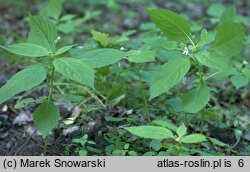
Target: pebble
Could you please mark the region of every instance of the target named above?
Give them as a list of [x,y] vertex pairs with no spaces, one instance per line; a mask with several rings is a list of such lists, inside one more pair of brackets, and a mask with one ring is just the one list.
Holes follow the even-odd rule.
[[14,119],[13,124],[23,125],[28,123],[28,122],[32,121],[32,118],[30,114],[29,116],[26,112],[22,111],[21,111],[18,116]]
[[5,133],[0,135],[0,139],[4,139],[8,136],[8,132]]
[[79,130],[79,126],[73,126],[63,129],[63,135],[66,136],[69,134],[70,134],[75,131]]
[[3,122],[7,121],[8,119],[8,115],[2,114],[0,114],[0,121]]

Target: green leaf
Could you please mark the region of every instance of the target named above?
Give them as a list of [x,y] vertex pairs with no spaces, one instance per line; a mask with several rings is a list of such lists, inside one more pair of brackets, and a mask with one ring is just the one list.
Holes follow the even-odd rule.
[[241,88],[241,87],[245,86],[249,83],[249,79],[243,75],[235,75],[230,78],[230,79],[232,83],[236,88],[237,89]]
[[44,139],[49,133],[54,128],[55,128],[58,122],[60,116],[60,112],[58,108],[51,102],[46,101],[37,107],[34,112],[33,117],[34,124],[35,126],[42,135]]
[[160,141],[158,140],[152,140],[149,145],[149,147],[153,148],[155,151],[159,151],[162,147],[162,145]]
[[142,63],[155,61],[155,52],[153,51],[146,51],[148,50],[144,51],[134,50],[132,52],[128,52],[131,53],[128,57],[127,59],[131,62],[136,63]]
[[63,23],[59,23],[58,25],[58,29],[59,31],[64,33],[67,34],[72,33],[77,30],[77,28],[84,22],[83,20],[85,19],[81,18],[76,18],[78,19],[70,20],[69,20]]
[[76,16],[75,14],[67,14],[63,15],[60,19],[60,22],[64,22],[69,20],[73,20]]
[[172,60],[159,67],[159,69],[153,74],[150,85],[150,99],[154,98],[165,92],[166,92],[175,85],[182,80],[182,79],[188,71],[190,67],[190,63],[188,59],[178,59],[176,60]]
[[192,134],[190,135],[189,135],[182,137],[181,142],[184,143],[198,143],[207,141],[205,136],[202,134]]
[[19,109],[27,106],[28,104],[36,102],[33,98],[26,98],[28,99],[24,99],[16,103],[14,107],[15,109]]
[[219,70],[220,71],[224,71],[228,70],[229,64],[229,58],[217,51],[218,52],[214,51],[212,52],[208,52],[204,51],[206,52],[198,52],[196,55],[197,60],[202,64],[207,66],[213,69]]
[[156,126],[136,126],[134,127],[123,127],[123,129],[124,129],[135,135],[139,137],[153,139],[159,139],[174,138],[174,137],[171,131],[165,128]]
[[55,55],[59,55],[64,53],[71,49],[71,48],[75,46],[76,45],[67,45],[69,46],[65,46],[61,48],[56,51]]
[[79,156],[87,156],[88,153],[87,150],[83,149],[82,148],[79,152]]
[[203,44],[207,44],[209,40],[209,38],[208,33],[206,29],[203,29],[200,35],[200,39],[202,43]]
[[235,129],[234,132],[234,136],[235,136],[237,140],[241,138],[243,134],[243,131],[240,129]]
[[162,120],[156,120],[154,121],[153,122],[153,123],[162,127],[168,128],[169,129],[173,131],[176,131],[177,129],[177,127],[172,123],[168,121]]
[[184,112],[183,106],[182,103],[182,99],[178,97],[174,98],[165,100],[167,101],[165,102],[176,112]]
[[243,67],[242,72],[244,75],[245,76],[249,79],[250,79],[250,68],[244,68]]
[[53,52],[54,52],[55,48],[55,42],[57,38],[57,32],[55,24],[47,18],[46,17],[38,16],[30,16],[30,26],[31,28],[28,37],[28,42],[36,44],[41,46],[47,49],[48,51]]
[[122,147],[126,150],[129,149],[129,144],[126,144]]
[[171,61],[173,60],[186,58],[186,54],[185,56],[181,51],[173,50],[161,50],[157,51],[157,57],[159,60],[164,62]]
[[149,47],[163,47],[167,45],[167,48],[170,44],[170,49],[175,49],[177,48],[177,44],[176,41],[169,41],[166,37],[158,36],[154,36],[156,37],[145,38],[141,40],[146,45]]
[[219,17],[220,17],[225,10],[225,6],[223,4],[219,3],[215,3],[213,4],[209,7],[207,12],[210,16]]
[[187,131],[187,129],[185,125],[183,123],[182,125],[178,127],[176,132],[179,138],[180,137],[181,137],[185,135]]
[[234,22],[241,23],[244,25],[246,25],[248,28],[250,25],[250,17],[248,16],[236,15],[234,18]]
[[196,113],[200,111],[201,109],[205,107],[208,102],[210,98],[210,91],[208,87],[199,85],[199,87],[191,90],[184,94],[183,99],[183,106],[186,112],[192,113]]
[[222,14],[220,18],[220,21],[221,23],[231,21],[233,22],[237,14],[236,9],[234,5],[231,6],[225,10]]
[[10,79],[8,81],[5,85],[0,88],[0,104],[1,104],[7,100],[8,100],[14,96],[19,93],[27,90],[39,85],[40,84],[45,80],[46,76],[46,71],[42,65],[32,65],[22,70],[17,73]]
[[134,151],[129,151],[128,154],[130,156],[137,156],[137,153]]
[[106,47],[108,45],[109,41],[109,35],[104,33],[98,32],[94,30],[91,31],[92,37],[93,39],[97,41],[104,47]]
[[92,68],[97,68],[112,64],[117,62],[126,56],[128,54],[125,52],[113,49],[96,49],[98,50],[93,50],[89,51],[79,54],[77,58],[78,58],[86,64]]
[[16,43],[18,44],[14,44],[6,46],[0,46],[2,48],[14,54],[15,54],[28,57],[39,57],[46,56],[50,54],[50,52],[43,47],[32,43]]
[[90,86],[90,87],[94,88],[94,71],[81,61],[77,59],[69,58],[57,58],[53,63],[57,72],[61,73],[61,74],[70,79],[78,82],[84,85]]
[[48,4],[45,7],[42,11],[41,14],[45,16],[51,17],[55,19],[58,19],[62,11],[62,5],[61,0],[49,0]]
[[220,147],[225,147],[228,145],[222,142],[217,139],[209,137],[207,138],[215,145],[222,146]]
[[151,19],[158,28],[171,40],[178,41],[183,42],[181,41],[186,41],[188,38],[192,43],[191,36],[191,30],[189,24],[185,19],[185,18],[171,11],[163,9],[146,9],[147,12]]
[[231,57],[237,55],[242,50],[245,34],[245,29],[241,24],[230,22],[223,22],[225,23],[221,24],[217,31],[215,38],[215,40],[210,50],[210,52],[223,55],[227,57]]

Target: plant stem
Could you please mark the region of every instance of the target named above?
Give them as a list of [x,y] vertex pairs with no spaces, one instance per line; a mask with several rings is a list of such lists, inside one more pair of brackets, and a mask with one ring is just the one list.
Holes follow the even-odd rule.
[[190,41],[193,47],[194,45],[195,47],[195,44],[190,36],[186,35]]
[[139,85],[142,96],[143,97],[144,107],[146,111],[146,114],[148,122],[150,122],[150,114],[148,106],[148,102],[146,96],[144,88],[142,81],[142,77],[140,73],[139,72],[135,66],[135,70],[139,78]]
[[195,56],[194,52],[193,55],[193,57],[191,57],[194,61],[196,65],[196,67],[198,70],[199,75],[200,83],[203,87],[204,83],[203,78],[203,73],[200,65],[199,62]]
[[230,148],[233,149],[239,144],[239,143],[241,139],[240,137],[239,139],[237,139],[236,143]]
[[48,147],[48,136],[46,136],[44,141],[45,141],[43,152],[44,157],[47,153]]
[[52,64],[51,78],[50,76],[49,87],[49,91],[48,102],[52,101],[53,94],[53,90],[54,84],[53,86],[54,81],[54,77],[55,69],[53,65]]
[[[195,54],[193,51],[193,57],[192,58],[195,62],[197,66],[200,79],[201,84],[203,85],[204,83],[203,79],[203,75],[200,64],[199,63],[199,62],[195,56]],[[186,35],[190,41],[193,47],[195,47],[195,44],[190,36]]]
[[106,108],[106,106],[102,101],[102,100],[97,97],[99,96],[106,100],[106,97],[102,96],[104,95],[98,94],[98,96],[96,95],[87,88],[87,87],[80,85],[68,83],[56,83],[52,85],[59,86],[71,86],[78,87],[85,90],[92,98],[96,100],[101,104],[103,108]]
[[202,135],[204,131],[204,124],[205,116],[203,112],[201,112],[201,131],[200,131]]
[[187,113],[183,114],[185,115],[185,124],[187,127],[188,123],[188,118]]
[[[54,77],[55,69],[53,65],[52,64],[51,77],[50,75],[49,86],[49,91],[48,102],[49,104],[52,100],[53,96],[53,87],[54,87],[53,85],[54,81]],[[43,151],[43,155],[46,155],[48,147],[48,136],[45,137],[45,142]]]
[[[192,58],[196,64],[196,66],[198,70],[200,82],[200,86],[198,87],[202,86],[203,87],[204,86],[203,73],[200,65],[199,62],[195,56],[194,52],[193,55],[193,57]],[[200,131],[202,135],[204,128],[204,123],[205,117],[203,112],[201,112],[201,131]]]

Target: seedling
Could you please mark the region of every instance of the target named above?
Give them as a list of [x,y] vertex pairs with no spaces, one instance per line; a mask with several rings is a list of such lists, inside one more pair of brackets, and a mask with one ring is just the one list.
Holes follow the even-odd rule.
[[[156,152],[160,150],[163,146],[164,147],[161,143],[162,142],[173,144],[180,148],[184,148],[183,145],[194,144],[198,144],[204,142],[208,142],[210,141],[214,145],[222,147],[229,147],[228,145],[214,138],[208,137],[202,134],[188,134],[187,127],[183,124],[178,127],[171,123],[163,120],[157,120],[152,122],[154,123],[154,124],[159,126],[145,126],[125,127],[121,127],[126,130],[132,134],[145,139],[152,139],[152,140],[149,145],[153,150],[154,151],[145,152],[147,156],[151,155],[156,155]],[[163,153],[164,155],[164,152],[160,152]]]
[[96,145],[96,143],[92,141],[89,141],[88,139],[88,135],[86,134],[84,135],[80,138],[74,139],[71,141],[74,143],[78,143],[82,146],[80,148],[76,150],[78,152],[79,156],[87,156],[89,151],[96,152],[94,153],[99,153],[101,152],[97,149],[91,146],[87,146],[90,145],[94,145],[92,146]]

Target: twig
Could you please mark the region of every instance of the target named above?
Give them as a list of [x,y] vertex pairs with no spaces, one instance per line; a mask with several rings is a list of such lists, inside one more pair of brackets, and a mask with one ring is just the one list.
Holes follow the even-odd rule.
[[139,88],[141,92],[143,99],[144,105],[145,111],[146,109],[146,114],[148,122],[150,122],[150,112],[148,106],[148,101],[146,97],[146,95],[142,81],[142,77],[141,74],[137,68],[135,66],[135,71],[139,78]]
[[33,131],[33,132],[29,137],[17,150],[14,155],[15,157],[19,151],[28,143],[33,135],[37,130]]
[[[56,83],[53,85],[58,86],[62,85],[67,86],[72,86],[79,87],[85,90],[90,96],[101,104],[103,108],[106,108],[105,104],[99,99],[97,95],[96,95],[87,88],[83,86],[69,83]],[[105,97],[99,94],[103,99]]]

